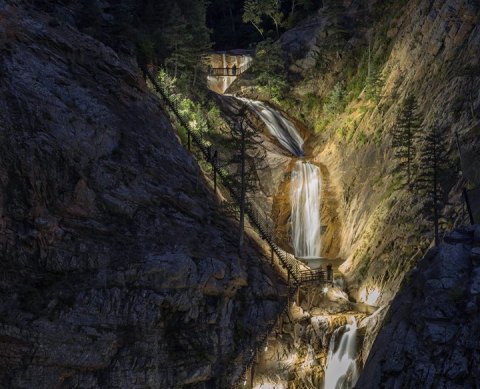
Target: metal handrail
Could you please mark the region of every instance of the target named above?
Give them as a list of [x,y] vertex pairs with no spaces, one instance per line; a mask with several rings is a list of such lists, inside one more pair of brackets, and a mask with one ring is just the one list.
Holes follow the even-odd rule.
[[[173,113],[182,126],[186,129],[188,137],[188,142],[190,145],[190,137],[194,144],[198,147],[206,161],[210,163],[235,201],[240,205],[240,194],[230,184],[231,180],[226,170],[220,167],[218,160],[212,160],[211,155],[211,148],[205,144],[195,131],[193,131],[188,123],[179,112],[174,102],[171,101],[166,92],[156,81],[147,69],[143,69],[145,73],[157,92],[158,92],[168,107]],[[290,254],[281,249],[278,245],[274,243],[273,238],[267,230],[265,226],[266,224],[254,209],[253,205],[247,200],[245,204],[245,212],[249,219],[252,226],[259,232],[261,237],[266,241],[278,257],[281,263],[286,270],[289,277],[296,284],[300,283],[298,276],[298,261]]]
[[[307,282],[314,281],[310,278],[314,275],[316,281],[326,280],[323,271],[308,271],[309,277],[305,276],[305,271],[299,271],[299,261],[292,255],[281,249],[274,241],[270,231],[269,224],[255,209],[252,203],[247,200],[245,203],[245,213],[248,217],[252,226],[256,229],[262,239],[266,241],[279,260],[281,265],[286,269],[288,277],[288,283],[290,287],[290,291],[281,311],[277,316],[275,320],[267,322],[265,328],[260,333],[255,340],[255,345],[249,355],[245,356],[246,360],[240,376],[234,383],[235,387],[244,381],[248,370],[252,365],[258,352],[264,345],[273,329],[279,324],[287,310],[291,299],[301,285],[302,281]],[[228,172],[219,163],[217,159],[212,158],[211,147],[205,144],[203,140],[196,132],[192,130],[189,124],[178,111],[175,102],[172,102],[164,88],[159,85],[147,69],[143,69],[144,73],[151,82],[156,91],[160,94],[161,98],[181,125],[186,129],[188,138],[188,147],[190,150],[190,139],[196,145],[207,162],[211,164],[215,172],[220,178],[224,186],[229,192],[232,198],[239,207],[240,201],[240,193],[230,185],[231,179]],[[273,262],[267,261],[273,266]]]
[[211,76],[239,76],[250,68],[252,64],[252,61],[250,61],[245,64],[239,67],[234,69],[233,67],[231,68],[225,67],[227,68],[209,68],[208,74]]

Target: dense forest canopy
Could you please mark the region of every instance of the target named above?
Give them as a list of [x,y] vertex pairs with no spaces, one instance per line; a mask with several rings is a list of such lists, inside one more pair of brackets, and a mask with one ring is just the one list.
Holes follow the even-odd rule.
[[115,49],[121,55],[136,55],[140,63],[161,66],[182,85],[197,86],[206,71],[205,55],[214,50],[222,50],[252,48],[265,41],[274,42],[282,32],[291,27],[321,6],[323,1],[307,0],[123,0],[116,1],[82,0],[64,0],[61,7],[58,2],[50,0],[26,0],[37,9],[44,11],[53,17],[55,23],[70,23]]

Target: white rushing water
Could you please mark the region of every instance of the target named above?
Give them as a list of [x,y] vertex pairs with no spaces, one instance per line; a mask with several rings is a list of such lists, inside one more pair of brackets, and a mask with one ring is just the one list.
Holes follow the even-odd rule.
[[353,388],[358,378],[358,374],[356,364],[357,321],[352,317],[352,323],[342,327],[337,328],[333,334],[329,345],[329,349],[325,374],[325,382],[324,389],[348,389]]
[[291,176],[291,207],[292,243],[295,255],[300,258],[319,258],[321,247],[321,222],[320,218],[321,194],[321,179],[320,170],[316,165],[302,161],[297,161]]
[[239,97],[236,98],[248,104],[252,109],[262,119],[272,136],[276,137],[281,145],[295,156],[303,156],[304,152],[303,148],[304,142],[293,123],[286,118],[279,112],[262,102]]

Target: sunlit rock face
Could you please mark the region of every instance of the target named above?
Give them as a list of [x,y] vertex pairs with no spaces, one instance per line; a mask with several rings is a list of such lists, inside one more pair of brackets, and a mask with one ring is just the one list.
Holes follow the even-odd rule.
[[253,388],[322,388],[329,389],[353,387],[362,366],[362,357],[361,348],[365,331],[365,315],[355,310],[355,306],[349,302],[345,293],[338,287],[333,288],[303,287],[298,300],[293,303],[283,322],[269,338],[266,347],[260,354],[256,365],[253,384]]
[[480,225],[451,232],[445,237],[446,243],[437,248],[432,248],[407,276],[403,287],[393,301],[388,314],[388,319],[374,343],[362,374],[358,382],[358,388],[408,387],[437,388],[475,388],[480,386],[480,345],[479,341],[480,321]]
[[[211,69],[228,69],[229,74],[233,74],[233,68],[235,67],[238,73],[253,60],[253,55],[252,51],[242,50],[235,50],[233,51],[211,53],[208,58],[208,64]],[[237,78],[236,76],[224,76],[208,75],[207,80],[207,85],[209,89],[219,94],[223,94]]]
[[232,377],[241,370],[244,356],[262,325],[276,316],[283,290],[272,271],[261,266],[258,257],[261,251],[248,237],[245,257],[238,258],[236,223],[222,215],[195,162],[180,144],[157,99],[149,92],[133,59],[120,57],[112,49],[45,13],[38,13],[31,7],[24,9],[15,2],[0,1],[0,244],[2,267],[0,282],[0,388],[130,388],[137,387],[168,388],[199,385],[230,387]]
[[[480,80],[478,76],[480,44],[480,31],[478,27],[479,4],[464,0],[444,0],[436,1],[416,0],[407,2],[343,2],[325,1],[317,13],[285,33],[280,39],[292,81],[288,101],[279,100],[275,102],[292,117],[300,119],[314,132],[305,145],[317,165],[324,165],[329,174],[329,185],[337,195],[338,235],[341,239],[338,255],[347,260],[341,268],[346,276],[350,295],[358,301],[386,307],[399,289],[406,273],[420,259],[431,243],[433,226],[422,211],[422,205],[414,191],[409,191],[397,174],[392,142],[392,132],[402,103],[408,94],[416,96],[423,119],[422,130],[436,123],[446,137],[449,148],[449,160],[460,166],[460,160],[455,140],[458,134],[461,153],[461,175],[456,167],[450,167],[441,180],[447,206],[442,210],[441,227],[445,232],[468,221],[462,207],[462,188],[467,182],[469,187],[480,186],[480,144],[479,129],[480,107]],[[368,71],[369,52],[384,82],[377,101],[367,98],[365,76]],[[245,80],[242,85],[232,85],[231,90],[249,97],[268,101],[269,95]],[[335,114],[323,108],[337,83],[344,87],[345,99]],[[371,320],[364,344],[366,354],[382,323],[386,308]],[[286,211],[278,212],[285,219]]]

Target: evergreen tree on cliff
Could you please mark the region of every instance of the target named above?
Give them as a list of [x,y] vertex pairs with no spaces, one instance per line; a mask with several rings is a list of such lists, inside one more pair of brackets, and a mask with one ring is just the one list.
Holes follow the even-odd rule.
[[286,71],[285,64],[280,46],[276,43],[268,39],[257,44],[256,55],[256,60],[252,69],[252,70],[256,77],[257,84],[266,90],[274,100],[282,99],[288,86],[286,82]]
[[420,161],[419,172],[416,181],[416,186],[421,197],[426,197],[425,210],[428,218],[432,220],[434,225],[434,231],[435,245],[438,245],[440,241],[439,236],[439,220],[443,194],[440,184],[440,176],[447,166],[447,151],[444,133],[435,126],[429,128],[423,137],[420,152]]
[[206,27],[206,15],[205,6],[203,1],[194,1],[185,6],[183,10],[175,2],[170,12],[169,22],[163,32],[163,39],[169,51],[169,55],[165,62],[172,75],[176,78],[181,78],[195,86],[200,72],[205,71],[205,59],[208,52],[211,48],[211,44],[209,36],[209,31]]
[[244,6],[244,10],[243,14],[242,19],[244,23],[251,23],[263,38],[263,30],[260,25],[262,20],[261,18],[262,12],[260,4],[258,0],[246,0]]
[[416,149],[415,146],[415,141],[421,122],[421,118],[418,112],[418,108],[416,100],[413,95],[409,95],[405,100],[398,115],[396,124],[393,131],[393,135],[392,146],[394,150],[394,155],[397,160],[397,170],[406,176],[407,180],[407,185],[411,185],[414,168],[414,162]]
[[247,210],[247,197],[253,194],[258,185],[258,177],[256,173],[264,158],[256,151],[261,144],[257,137],[257,133],[247,118],[247,113],[248,109],[247,105],[243,105],[230,123],[230,132],[229,141],[223,146],[229,150],[227,154],[231,156],[224,164],[229,171],[230,185],[234,188],[239,206],[239,248],[241,254],[244,241],[244,221]]

